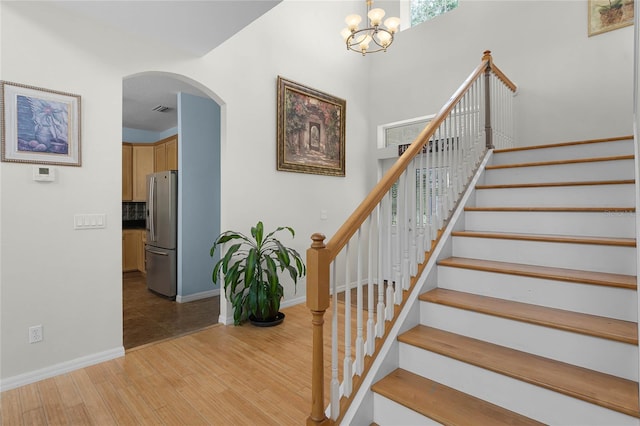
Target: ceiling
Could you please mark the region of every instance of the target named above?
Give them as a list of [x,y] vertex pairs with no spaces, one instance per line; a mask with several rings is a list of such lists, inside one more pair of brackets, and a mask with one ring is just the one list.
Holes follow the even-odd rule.
[[[199,1],[189,0],[157,1],[153,0],[119,1],[86,0],[84,1],[53,1],[57,5],[103,22],[120,30],[145,38],[169,45],[195,56],[203,56],[278,4],[282,0],[209,0]],[[186,83],[164,75],[148,74],[126,79],[123,84],[123,127],[160,132],[177,126],[177,92],[184,92],[199,96],[207,96],[201,91]],[[151,110],[159,104],[170,108],[165,112],[158,112]]]
[[[181,92],[203,97],[208,97],[208,95],[191,85],[168,75],[155,73],[131,77],[123,80],[123,127],[158,132],[162,132],[177,126],[177,95]],[[163,112],[152,110],[159,105],[170,108]]]

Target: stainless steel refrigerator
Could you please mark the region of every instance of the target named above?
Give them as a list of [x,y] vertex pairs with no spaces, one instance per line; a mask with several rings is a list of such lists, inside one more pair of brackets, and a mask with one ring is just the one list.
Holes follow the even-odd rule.
[[177,173],[176,170],[155,173],[148,175],[146,180],[147,188],[147,196],[146,221],[147,239],[145,250],[147,285],[148,289],[161,295],[171,298],[175,298],[177,291]]

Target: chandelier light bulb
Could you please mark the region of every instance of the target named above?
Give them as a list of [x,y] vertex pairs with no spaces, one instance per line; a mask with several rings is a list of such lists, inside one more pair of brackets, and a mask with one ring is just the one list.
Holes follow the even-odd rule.
[[356,31],[362,19],[360,15],[354,14],[350,14],[352,15],[348,15],[345,19],[345,21],[350,31]]
[[382,30],[380,30],[375,36],[377,39],[379,44],[384,48],[388,47],[391,41],[392,37],[392,36],[389,32]]
[[389,32],[393,34],[397,32],[399,28],[400,23],[400,19],[396,17],[388,17],[384,22],[385,27],[389,30]]
[[370,35],[366,35],[359,44],[362,52],[366,52],[366,51],[369,47],[370,42],[372,41],[372,37]]
[[344,41],[348,41],[347,40],[352,34],[351,30],[348,29],[350,28],[344,28],[340,33],[343,38]]
[[385,14],[384,10],[380,8],[376,8],[370,10],[367,15],[370,20],[372,26],[376,26],[380,25]]

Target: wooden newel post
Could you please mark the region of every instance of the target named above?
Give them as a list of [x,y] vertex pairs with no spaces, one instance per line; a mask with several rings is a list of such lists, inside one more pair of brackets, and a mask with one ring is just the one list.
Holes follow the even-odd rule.
[[491,113],[491,86],[490,84],[491,80],[491,76],[492,60],[491,51],[487,50],[483,52],[483,56],[482,61],[487,60],[487,66],[485,70],[485,125],[486,147],[488,149],[494,149],[492,134]]
[[323,334],[324,315],[329,305],[330,296],[329,287],[329,253],[324,243],[326,236],[316,233],[311,236],[313,243],[307,251],[307,307],[311,310],[313,331],[312,366],[312,404],[311,413],[307,420],[307,426],[327,425],[331,423],[324,413],[324,368],[323,353],[324,349]]

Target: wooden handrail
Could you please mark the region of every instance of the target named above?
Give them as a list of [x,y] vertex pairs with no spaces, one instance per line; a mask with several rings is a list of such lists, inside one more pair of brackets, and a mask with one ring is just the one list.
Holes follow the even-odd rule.
[[422,147],[426,144],[476,79],[487,69],[490,59],[486,59],[486,51],[481,64],[475,69],[434,118],[423,130],[403,154],[375,186],[369,194],[326,245],[326,247],[330,254],[330,260],[334,259],[368,217],[415,157],[422,152]]
[[[471,87],[483,74],[491,72],[513,92],[518,88],[493,63],[490,51],[485,51],[480,64],[470,75],[407,149],[374,187],[370,193],[325,245],[325,235],[315,233],[312,237],[313,243],[307,251],[307,305],[311,311],[313,328],[312,395],[312,411],[307,420],[307,426],[321,426],[333,424],[332,420],[326,417],[324,409],[324,367],[323,354],[324,348],[323,333],[324,315],[330,304],[330,265],[394,185],[416,157],[423,152],[423,147],[427,144]],[[369,368],[381,345],[376,342],[376,349],[365,365],[365,372]],[[345,406],[341,402],[339,418],[343,418]],[[419,273],[426,264],[426,261],[417,267]],[[411,289],[415,283],[415,277],[411,277]],[[404,296],[402,304],[393,309],[400,309],[404,304]],[[385,337],[389,329],[385,324]],[[357,382],[354,388],[358,388],[361,383]],[[442,232],[438,230],[438,239]]]
[[517,92],[517,86],[494,64],[491,55],[491,51],[485,51],[484,53],[483,60],[488,59],[489,61],[489,67],[493,72],[496,76],[498,78],[513,92]]

